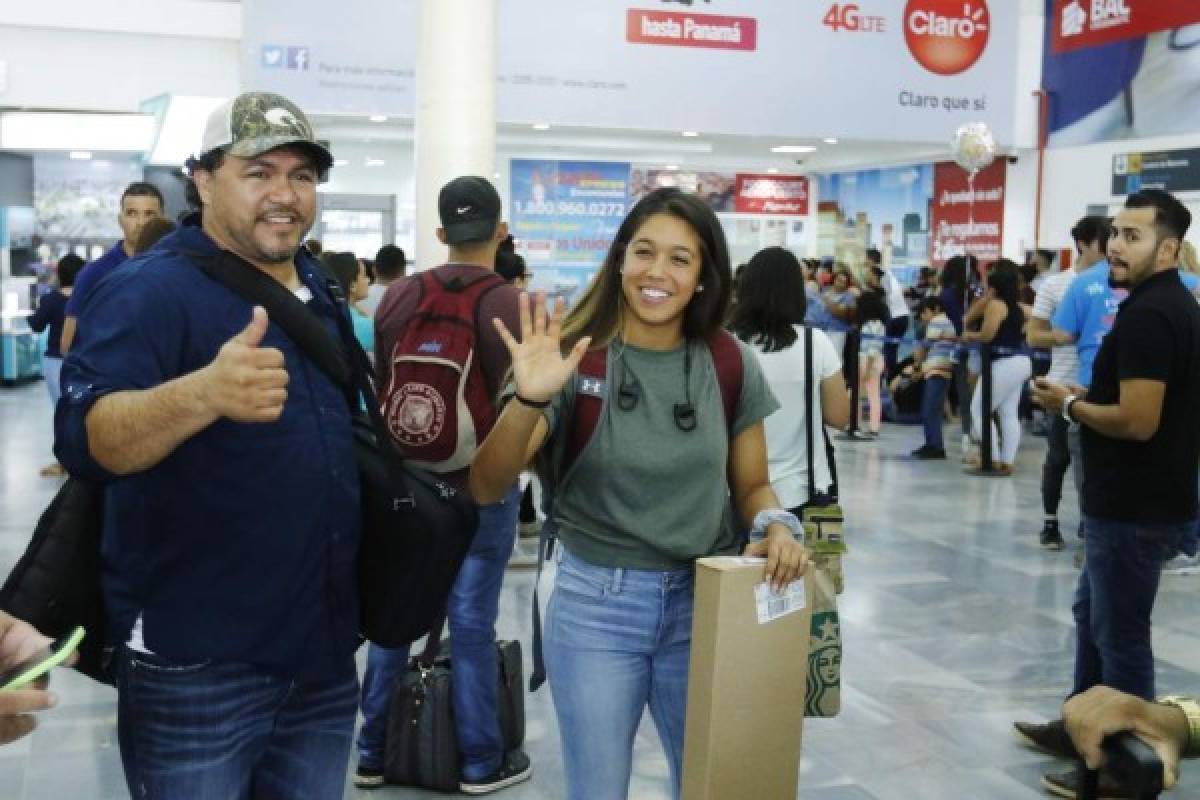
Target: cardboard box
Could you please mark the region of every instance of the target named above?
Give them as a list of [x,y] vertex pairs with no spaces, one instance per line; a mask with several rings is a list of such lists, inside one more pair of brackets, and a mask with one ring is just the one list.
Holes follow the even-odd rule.
[[683,800],[794,800],[797,791],[806,684],[811,612],[809,578],[793,583],[784,597],[774,597],[762,580],[765,558],[715,557],[698,560],[696,568],[695,597],[688,694],[682,792]]

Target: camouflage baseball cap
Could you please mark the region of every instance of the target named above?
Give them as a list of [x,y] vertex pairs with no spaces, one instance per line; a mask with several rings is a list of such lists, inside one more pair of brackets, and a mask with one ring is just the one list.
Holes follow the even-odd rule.
[[328,149],[316,140],[311,124],[304,113],[292,102],[280,95],[266,92],[247,92],[221,105],[210,114],[204,134],[201,153],[207,153],[219,148],[235,156],[249,159],[284,145],[300,145],[313,153],[318,168],[324,172],[333,165],[333,158]]

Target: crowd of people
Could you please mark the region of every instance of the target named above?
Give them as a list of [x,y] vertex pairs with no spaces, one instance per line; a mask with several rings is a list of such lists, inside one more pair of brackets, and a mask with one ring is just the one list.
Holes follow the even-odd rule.
[[[561,546],[545,623],[545,653],[569,799],[627,797],[637,723],[648,708],[666,753],[673,796],[680,794],[695,558],[725,553],[765,557],[764,580],[778,590],[811,568],[799,518],[832,487],[834,465],[806,454],[826,426],[878,436],[885,420],[923,426],[916,460],[945,460],[944,425],[958,417],[968,464],[1011,476],[1023,432],[1020,403],[1030,393],[1048,419],[1042,546],[1062,549],[1057,513],[1068,464],[1078,475],[1086,550],[1074,607],[1078,636],[1075,679],[1063,720],[1017,727],[1035,746],[1100,765],[1100,736],[1126,728],[1150,738],[1173,771],[1180,754],[1200,746],[1200,707],[1183,697],[1155,707],[1150,615],[1163,563],[1180,551],[1195,553],[1200,432],[1191,417],[1200,398],[1200,313],[1193,278],[1179,272],[1190,215],[1173,196],[1150,189],[1131,195],[1115,221],[1086,216],[1072,231],[1078,256],[1072,270],[1055,271],[1053,253],[1037,251],[1028,267],[959,255],[906,290],[874,249],[857,270],[767,247],[733,273],[720,221],[704,200],[672,188],[639,198],[625,217],[593,282],[572,309],[524,292],[531,275],[506,228],[500,195],[483,177],[456,177],[440,191],[438,239],[448,247],[448,262],[409,276],[404,251],[387,244],[370,260],[303,242],[316,216],[316,187],[334,163],[299,109],[281,96],[251,92],[216,112],[189,170],[197,208],[177,225],[163,220],[162,196],[149,184],[132,184],[121,199],[122,242],[89,266],[69,255],[31,324],[50,330],[45,373],[56,412],[56,455],[66,473],[105,485],[103,585],[123,764],[131,792],[146,799],[203,796],[341,797],[360,709],[354,782],[363,789],[383,785],[388,700],[410,649],[369,645],[361,686],[353,657],[360,644],[355,559],[361,529],[352,422],[366,401],[382,405],[398,445],[410,457],[441,435],[456,402],[414,379],[411,335],[436,316],[430,298],[463,297],[473,345],[463,373],[475,370],[495,404],[483,412],[455,405],[473,435],[433,468],[479,506],[478,529],[446,602],[462,792],[485,795],[527,780],[534,769],[525,752],[506,748],[499,723],[495,635],[500,593],[518,525],[521,474],[535,463],[545,491],[547,522]],[[264,312],[196,268],[206,258],[231,256],[290,290],[331,333],[348,318],[357,345],[373,357],[379,396],[355,400]],[[43,687],[0,695],[0,741],[18,738],[53,700]],[[0,665],[15,662],[49,641],[19,621],[0,615]],[[1049,787],[1073,792],[1079,775],[1047,776]],[[741,376],[732,395],[724,377],[731,362]],[[421,341],[419,353],[439,354],[439,342]]]

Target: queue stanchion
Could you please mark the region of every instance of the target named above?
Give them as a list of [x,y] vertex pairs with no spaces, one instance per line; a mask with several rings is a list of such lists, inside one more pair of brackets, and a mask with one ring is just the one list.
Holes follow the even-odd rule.
[[866,439],[860,434],[858,422],[861,411],[860,387],[861,379],[859,366],[860,332],[856,327],[846,333],[846,345],[844,352],[846,363],[846,372],[850,386],[850,419],[849,424],[845,431],[838,436],[839,439],[853,441]]
[[984,476],[992,476],[1000,474],[995,467],[992,454],[993,436],[993,414],[992,410],[993,380],[992,370],[993,350],[990,343],[980,344],[981,364],[980,386],[981,398],[980,418],[978,422],[981,434],[980,467],[968,470],[969,473]]

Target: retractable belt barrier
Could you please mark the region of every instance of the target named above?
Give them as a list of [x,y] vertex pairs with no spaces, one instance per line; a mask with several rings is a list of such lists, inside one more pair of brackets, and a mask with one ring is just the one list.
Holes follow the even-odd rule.
[[[994,346],[989,343],[969,342],[956,342],[955,355],[971,351],[978,351],[981,358],[981,413],[988,419],[991,415],[993,387],[992,363],[996,357],[1025,356],[1036,361],[1049,361],[1053,357],[1049,350],[1026,347],[1016,348]],[[860,407],[860,392],[858,368],[858,357],[862,341],[874,341],[889,344],[903,344],[911,340],[905,338],[874,334],[864,334],[859,330],[846,331],[846,370],[849,382],[852,414],[849,425],[842,438],[852,440],[860,439],[858,427],[858,419]],[[976,474],[987,475],[998,474],[992,456],[992,425],[981,422],[981,462]],[[936,341],[927,341],[920,344],[931,346]]]

